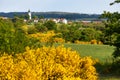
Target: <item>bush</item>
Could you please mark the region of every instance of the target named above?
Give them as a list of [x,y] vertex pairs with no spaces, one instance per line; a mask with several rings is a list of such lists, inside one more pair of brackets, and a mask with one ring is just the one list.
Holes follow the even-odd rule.
[[57,43],[65,43],[65,40],[61,38],[54,38],[54,42]]
[[30,41],[25,34],[20,31],[16,31],[16,29],[13,33],[13,31],[3,32],[5,33],[0,32],[0,52],[5,52],[10,53],[15,52],[13,53],[23,52],[24,51],[26,46],[28,46]]
[[111,65],[109,70],[110,72],[115,74],[119,76],[120,74],[120,57],[119,59],[115,59],[113,63]]
[[81,32],[81,36],[80,40],[85,41],[90,41],[94,39],[99,40],[102,34],[100,31],[96,31],[95,29],[89,28],[85,28],[87,29],[83,29]]
[[77,40],[73,43],[80,44],[100,44],[98,45],[104,44],[100,41],[98,41],[94,39],[95,40],[87,41],[81,41]]
[[90,41],[92,45],[93,44],[97,44],[97,40],[94,39]]
[[73,43],[80,44],[92,44],[90,42],[86,41],[81,41],[77,40]]
[[14,51],[19,52],[20,51],[21,52],[25,47],[27,43],[25,43],[26,39],[27,39],[25,35],[19,30],[16,30],[16,27],[15,29],[11,21],[9,20],[0,20],[0,52],[8,52],[6,53],[16,52]]
[[0,19],[0,52],[2,53],[6,52],[9,53],[13,53],[11,52],[16,53],[24,52],[25,51],[25,47],[27,46],[34,47],[40,46],[40,43],[37,42],[39,41],[31,38],[29,38],[26,36],[26,32],[25,32],[27,29],[27,27],[25,31],[25,28],[24,30],[20,28],[15,28],[10,20],[4,20]]
[[50,20],[48,20],[48,21],[44,23],[44,26],[49,30],[56,30],[56,23],[54,21]]
[[27,29],[28,34],[33,34],[39,31],[33,26],[28,26],[28,31]]
[[24,25],[25,25],[24,19],[18,17],[14,17],[12,20],[12,22],[13,22],[15,27],[18,28]]
[[31,34],[29,36],[37,39],[41,42],[53,42],[52,38],[53,40],[53,38],[56,34],[55,35],[54,31],[49,31],[45,33],[41,33]]
[[1,55],[0,60],[0,79],[3,80],[95,80],[97,79],[97,75],[96,70],[93,65],[94,65],[95,62],[89,57],[87,57],[81,58],[76,51],[72,51],[69,47],[68,49],[63,47],[64,46],[60,46],[56,47],[45,47],[39,48],[35,50],[36,49],[31,49],[28,47],[26,47],[26,52],[25,52],[21,54],[17,54],[13,57],[12,55],[6,55],[8,54]]
[[46,28],[43,24],[39,23],[37,23],[36,22],[35,27],[39,32],[46,32],[47,30],[47,26]]

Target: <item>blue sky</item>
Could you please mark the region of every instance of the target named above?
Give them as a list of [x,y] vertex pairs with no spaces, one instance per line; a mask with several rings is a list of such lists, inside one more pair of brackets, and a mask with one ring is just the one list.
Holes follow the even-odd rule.
[[115,0],[0,0],[0,12],[27,12],[29,8],[32,12],[41,12],[56,11],[68,12],[83,13],[98,14],[104,13],[102,12],[104,11],[108,11],[113,12],[117,11],[120,12],[120,4],[116,4],[112,6],[111,6],[108,4],[112,2]]

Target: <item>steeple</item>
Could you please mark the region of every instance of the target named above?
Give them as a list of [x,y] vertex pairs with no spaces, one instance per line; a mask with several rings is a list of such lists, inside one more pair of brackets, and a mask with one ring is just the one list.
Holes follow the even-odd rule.
[[32,16],[31,13],[30,8],[28,11],[29,20],[33,19],[30,17]]

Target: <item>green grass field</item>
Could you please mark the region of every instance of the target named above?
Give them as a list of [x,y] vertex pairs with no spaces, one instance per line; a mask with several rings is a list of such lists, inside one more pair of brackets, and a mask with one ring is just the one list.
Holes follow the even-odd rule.
[[[98,59],[100,63],[104,64],[109,63],[107,64],[111,63],[113,58],[112,59],[112,54],[114,51],[115,47],[114,46],[104,45],[89,45],[91,44],[87,45],[89,44],[84,45],[80,44],[71,44],[73,43],[69,44],[65,43],[67,44],[64,44],[65,47],[71,47],[72,50],[76,50],[80,55],[82,57],[86,56],[90,56],[94,59]],[[100,76],[100,80],[120,80],[120,77],[108,74]],[[100,69],[99,70],[99,71],[103,71],[101,70],[104,69],[105,66],[97,66],[96,68]]]
[[114,47],[113,46],[105,45],[89,45],[91,44],[87,45],[73,44],[64,44],[65,47],[71,47],[72,50],[76,50],[80,55],[80,56],[84,57],[85,56],[90,56],[95,59],[97,59],[101,62],[106,62],[108,59],[110,61],[112,57],[112,53],[114,52]]

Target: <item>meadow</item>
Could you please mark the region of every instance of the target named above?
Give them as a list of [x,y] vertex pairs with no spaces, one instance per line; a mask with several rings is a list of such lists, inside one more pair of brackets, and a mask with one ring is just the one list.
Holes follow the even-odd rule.
[[84,44],[64,44],[65,47],[70,47],[74,50],[76,50],[79,54],[80,52],[80,56],[84,57],[85,56],[90,56],[95,59],[98,59],[99,61],[105,63],[103,62],[107,62],[105,61],[112,58],[112,56],[111,56],[114,51],[114,46],[104,45],[98,45]]
[[[99,78],[100,76],[99,80],[120,80],[120,77],[115,75],[114,73],[107,74],[105,73],[104,75],[104,70],[112,63],[113,59],[112,54],[114,51],[115,47],[114,46],[106,45],[95,45],[91,44],[93,45],[89,44],[74,44],[70,43],[70,44],[65,43],[64,46],[67,47],[71,47],[72,50],[76,50],[80,55],[81,57],[90,56],[94,59],[98,59],[98,60],[101,65],[96,66],[96,68],[99,74]],[[54,45],[58,45],[60,44],[56,44]]]

